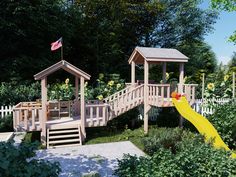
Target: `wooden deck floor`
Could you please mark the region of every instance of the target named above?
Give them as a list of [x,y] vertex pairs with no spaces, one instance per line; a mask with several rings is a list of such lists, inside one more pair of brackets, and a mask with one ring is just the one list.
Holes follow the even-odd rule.
[[52,129],[71,128],[77,128],[80,123],[80,119],[76,118],[62,118],[60,119],[47,121],[46,123],[46,127]]

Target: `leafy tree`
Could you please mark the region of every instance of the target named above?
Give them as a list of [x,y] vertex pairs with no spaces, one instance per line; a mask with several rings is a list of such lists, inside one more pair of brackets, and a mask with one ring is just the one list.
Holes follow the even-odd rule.
[[181,43],[178,47],[178,49],[190,58],[188,62],[185,66],[186,75],[188,76],[192,76],[191,79],[193,81],[197,82],[197,83],[201,82],[201,72],[207,73],[208,74],[212,73],[216,70],[217,64],[216,56],[209,45],[202,41],[195,41],[193,42],[185,42]]
[[156,25],[154,29],[144,41],[145,41],[144,45],[150,45],[164,47],[176,47],[176,45],[185,41],[189,43],[193,42],[196,40],[203,40],[203,36],[209,32],[213,29],[212,24],[214,24],[217,17],[217,12],[210,10],[202,10],[198,5],[202,2],[199,0],[187,0],[189,1],[181,0],[161,0],[160,3],[161,3],[162,11],[157,15],[156,20]]
[[236,1],[234,0],[211,0],[212,6],[215,8],[222,9],[220,10],[235,11],[236,9]]
[[[141,1],[137,0],[119,0],[115,1],[111,0],[84,0],[76,1],[52,0],[53,1],[40,0],[34,1],[24,0],[20,2],[5,0],[0,1],[0,31],[1,35],[0,40],[2,44],[0,48],[1,63],[2,73],[0,77],[0,81],[8,81],[14,78],[18,80],[32,80],[32,75],[59,60],[60,52],[57,51],[53,53],[50,50],[50,43],[63,35],[64,47],[64,54],[66,59],[83,70],[96,76],[100,73],[120,73],[122,78],[129,78],[130,72],[130,68],[127,63],[128,58],[134,47],[138,45],[142,46],[175,47],[184,41],[190,43],[196,40],[202,40],[204,35],[210,31],[217,15],[214,11],[207,10],[203,10],[198,7],[200,0],[165,0],[155,1],[145,0]],[[93,81],[97,77],[92,77]]]
[[55,55],[50,52],[50,43],[58,38],[58,36],[69,36],[70,28],[66,22],[67,16],[62,8],[61,1],[57,0],[50,1],[44,0],[31,1],[27,0],[18,1],[2,0],[0,2],[0,34],[1,32],[0,40],[1,44],[0,49],[1,62],[0,63],[1,70],[0,81],[8,81],[12,78],[32,80],[34,74],[41,70],[50,64],[54,63],[56,59],[54,57]]
[[[236,1],[234,0],[211,0],[212,6],[214,8],[222,10],[231,11],[229,12],[233,11],[236,11]],[[230,36],[229,41],[231,41],[235,43],[236,43],[236,30],[233,34],[233,35]]]
[[236,67],[236,52],[234,52],[232,57],[228,64],[228,66],[229,68]]

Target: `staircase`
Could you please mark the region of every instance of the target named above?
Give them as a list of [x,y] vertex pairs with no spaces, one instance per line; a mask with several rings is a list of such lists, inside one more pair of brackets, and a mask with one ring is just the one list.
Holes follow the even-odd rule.
[[105,103],[109,105],[109,109],[110,111],[108,115],[108,120],[110,120],[118,116],[139,105],[143,104],[144,98],[144,85],[142,84],[143,85],[133,86],[129,86],[118,92],[117,92],[110,96],[105,99]]
[[64,128],[59,128],[61,129],[55,128],[48,128],[47,131],[47,148],[54,147],[66,146],[77,145],[82,145],[81,129],[79,124],[79,126],[78,127]]

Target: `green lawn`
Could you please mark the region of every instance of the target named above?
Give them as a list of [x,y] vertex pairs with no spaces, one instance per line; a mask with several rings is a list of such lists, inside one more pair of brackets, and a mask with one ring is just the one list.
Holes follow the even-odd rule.
[[87,130],[86,129],[87,135],[87,136],[85,144],[93,144],[104,143],[115,142],[124,141],[128,140],[135,144],[136,146],[142,150],[144,149],[143,143],[141,142],[143,137],[145,136],[144,133],[143,128],[141,127],[133,130],[127,129],[126,129],[122,131],[112,131],[105,128],[91,128]]

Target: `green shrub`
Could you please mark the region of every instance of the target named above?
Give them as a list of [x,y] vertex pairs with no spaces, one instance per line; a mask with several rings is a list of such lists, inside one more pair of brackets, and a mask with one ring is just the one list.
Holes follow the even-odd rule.
[[14,146],[10,143],[0,143],[0,176],[9,177],[56,177],[58,176],[60,172],[59,163],[51,163],[47,161],[42,160],[38,160],[34,158],[35,154],[35,149],[37,148],[37,144],[32,144],[24,143],[17,147]]
[[236,159],[229,158],[230,153],[223,150],[219,150],[215,149],[209,144],[205,144],[202,137],[197,136],[197,137],[190,139],[186,139],[181,142],[177,143],[176,153],[174,154],[168,149],[161,148],[157,151],[151,156],[145,157],[139,157],[127,155],[121,160],[118,161],[118,167],[115,171],[114,175],[125,177],[134,177],[153,176],[158,177],[167,176],[180,177],[178,176],[191,177],[208,177],[223,176],[228,177],[236,175]]
[[223,141],[229,145],[229,147],[235,149],[236,147],[236,103],[234,100],[233,102],[227,103],[223,105],[217,106],[213,115],[209,116],[209,119],[211,123],[212,123],[219,133],[223,140]]
[[1,118],[0,116],[0,132],[9,132],[13,131],[13,119],[12,115],[8,115],[6,116]]
[[14,105],[20,102],[27,101],[31,101],[37,99],[35,98],[40,98],[40,82],[30,83],[26,82],[24,83],[20,83],[12,82],[8,83],[2,82],[0,86],[0,95],[1,105]]
[[144,149],[144,150],[147,154],[152,155],[158,150],[161,148],[170,149],[174,154],[176,151],[176,147],[178,143],[184,139],[195,136],[191,133],[180,128],[174,128],[176,129],[169,128],[165,128],[153,129],[155,128],[149,130],[148,136],[143,139]]

